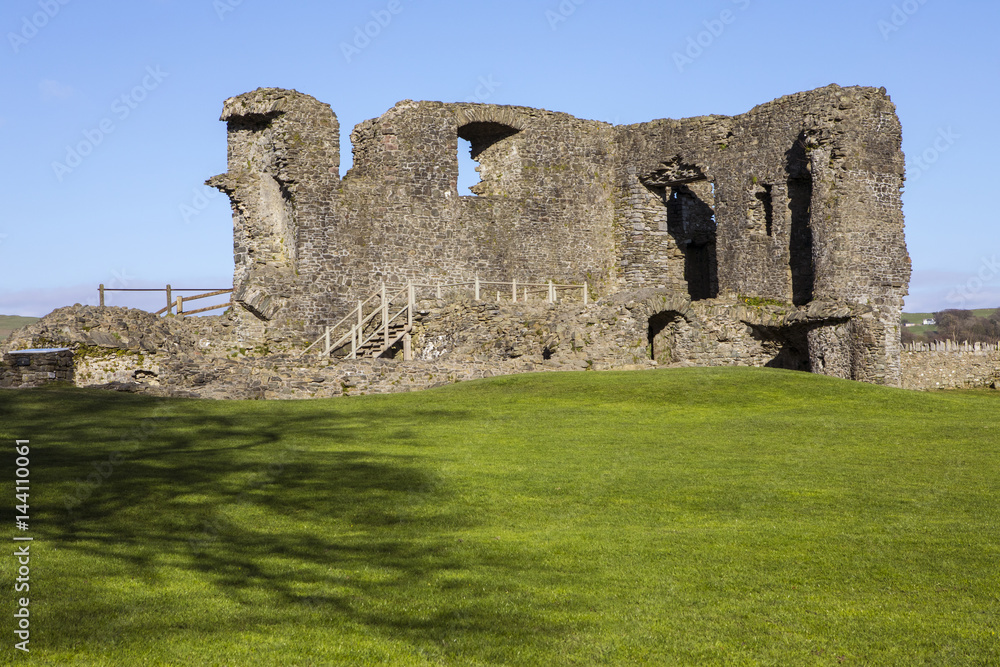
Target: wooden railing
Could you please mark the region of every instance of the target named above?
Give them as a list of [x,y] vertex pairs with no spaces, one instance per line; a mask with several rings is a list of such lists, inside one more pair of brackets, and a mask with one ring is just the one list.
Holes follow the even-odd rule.
[[923,342],[917,342],[905,343],[901,345],[901,350],[908,352],[987,352],[1000,351],[1000,343],[983,343],[977,342],[971,343],[966,341],[961,343],[953,340],[943,340],[945,341]]
[[[402,340],[405,361],[413,360],[410,342],[417,290],[432,290],[435,299],[443,298],[445,290],[472,286],[474,299],[480,302],[487,286],[503,287],[504,299],[501,298],[501,290],[494,290],[497,303],[505,299],[508,294],[512,302],[525,302],[544,293],[546,303],[559,302],[559,292],[582,290],[582,300],[585,305],[589,303],[589,284],[577,285],[561,285],[550,281],[543,283],[482,281],[477,277],[472,281],[451,283],[425,284],[409,283],[404,287],[390,289],[383,283],[378,291],[362,301],[343,318],[332,326],[325,327],[324,334],[305,349],[302,356],[314,349],[321,349],[325,357],[350,345],[349,358],[354,359],[368,351],[373,351],[376,357],[383,354]],[[406,304],[393,314],[394,303],[398,303],[405,294]],[[371,346],[378,338],[382,339],[380,344]]]
[[[166,306],[153,314],[159,315],[164,314],[171,315],[176,307],[176,314],[180,316],[195,314],[232,306],[232,300],[222,304],[191,310],[184,311],[184,302],[225,294],[233,293],[233,288],[221,289],[197,288],[173,288],[168,284],[163,288],[106,288],[102,283],[99,287],[99,303],[101,307],[105,307],[105,292],[166,292]],[[178,294],[175,301],[172,296],[176,292],[204,292],[204,293],[186,297]]]
[[473,281],[453,283],[435,284],[414,284],[415,288],[430,289],[434,290],[436,299],[442,299],[444,289],[473,286],[473,298],[477,301],[483,300],[482,295],[486,286],[499,286],[504,290],[495,290],[497,302],[501,301],[509,294],[512,302],[528,302],[530,298],[545,295],[544,300],[550,303],[559,302],[559,291],[570,292],[581,289],[584,306],[589,303],[589,283],[585,281],[583,285],[571,284],[558,284],[551,281],[544,283],[519,282],[515,280],[510,282],[482,281],[477,276]]

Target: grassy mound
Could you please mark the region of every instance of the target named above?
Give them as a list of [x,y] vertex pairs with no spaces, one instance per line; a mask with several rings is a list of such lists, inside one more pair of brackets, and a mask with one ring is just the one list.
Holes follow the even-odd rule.
[[[3,492],[8,518],[13,510],[13,439],[31,439],[31,643],[33,664],[459,664],[880,664],[987,664],[997,655],[1000,462],[999,397],[981,393],[912,393],[791,372],[738,368],[524,375],[463,384],[421,393],[295,402],[223,402],[168,400],[67,389],[0,393],[0,434],[7,443]],[[3,610],[10,654],[13,601],[8,593]],[[10,592],[15,564],[6,556],[0,583]]]

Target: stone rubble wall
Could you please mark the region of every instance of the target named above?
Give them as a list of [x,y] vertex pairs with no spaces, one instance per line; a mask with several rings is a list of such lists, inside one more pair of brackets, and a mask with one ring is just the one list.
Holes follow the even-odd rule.
[[[74,378],[73,352],[64,350],[41,353],[21,354],[4,353],[0,366],[0,388],[27,388],[38,387],[53,382],[72,382]],[[16,360],[26,358],[31,362],[25,366],[18,364]]]
[[902,388],[920,390],[966,388],[1000,388],[1000,352],[996,349],[963,349],[956,344],[952,349],[911,351],[905,350],[901,353],[902,381]]
[[[812,371],[850,379],[849,329],[867,313],[832,303],[814,302],[803,308],[725,299],[689,301],[668,290],[642,290],[614,295],[589,306],[569,298],[558,303],[462,300],[421,302],[412,341],[416,360],[326,358],[291,348],[247,347],[239,338],[232,315],[164,319],[136,309],[77,306],[61,309],[19,331],[4,345],[0,376],[1,387],[28,387],[62,380],[84,387],[97,387],[157,395],[229,399],[306,398],[411,391],[472,379],[528,372],[649,369],[659,367],[749,365]],[[910,389],[969,388],[996,386],[1000,378],[1000,351],[996,347],[951,345],[921,351],[907,350],[902,353],[903,387]],[[32,368],[15,367],[9,350],[68,346],[72,352],[33,355]],[[802,367],[802,347],[824,363],[821,367]]]

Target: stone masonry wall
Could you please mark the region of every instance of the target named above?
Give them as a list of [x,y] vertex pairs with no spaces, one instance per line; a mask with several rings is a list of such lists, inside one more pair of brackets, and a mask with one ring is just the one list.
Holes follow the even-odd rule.
[[[884,90],[833,86],[777,99],[734,117],[714,116],[617,126],[527,107],[405,101],[353,129],[354,167],[339,179],[338,122],[330,107],[295,91],[264,88],[226,101],[222,117],[229,125],[228,172],[208,181],[229,194],[234,209],[236,330],[241,337],[262,344],[298,344],[314,339],[381,284],[461,282],[470,280],[589,283],[599,298],[642,289],[667,290],[673,300],[727,304],[746,298],[786,309],[849,310],[849,321],[819,321],[815,315],[756,333],[777,351],[770,362],[881,384],[899,384],[899,315],[909,278],[900,196],[904,167],[898,118]],[[482,178],[470,197],[457,191],[459,136],[469,141]],[[749,352],[745,363],[756,363],[770,352]]]
[[994,346],[988,348],[977,346],[959,345],[951,342],[938,346],[944,349],[905,350],[901,352],[902,388],[917,390],[990,387],[995,389],[1000,388],[1000,351]]
[[[74,378],[73,353],[67,349],[58,351],[21,353],[5,353],[0,364],[0,388],[22,388],[37,387],[52,382],[72,382]],[[18,362],[23,360],[27,365]]]
[[[71,381],[76,385],[171,396],[234,399],[325,397],[418,390],[459,381],[524,372],[646,369],[660,367],[745,365],[816,371],[849,379],[850,328],[872,311],[816,302],[806,307],[793,308],[738,299],[691,301],[666,290],[639,290],[585,305],[579,299],[565,298],[555,305],[539,301],[512,303],[506,295],[501,301],[423,300],[412,342],[416,360],[326,358],[291,348],[247,347],[239,340],[232,315],[191,318],[160,318],[139,310],[77,306],[61,309],[16,333],[5,350],[57,346],[71,347],[71,352],[34,356],[31,368],[15,367],[8,351],[0,364],[0,387],[33,387],[55,380]],[[938,350],[903,351],[901,369],[905,389],[996,387],[1000,379],[1000,350],[943,343]],[[819,361],[824,369],[810,367]]]

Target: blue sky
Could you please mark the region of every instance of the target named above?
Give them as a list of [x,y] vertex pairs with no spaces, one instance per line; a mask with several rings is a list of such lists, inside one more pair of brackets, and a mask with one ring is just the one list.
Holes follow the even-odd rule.
[[[1000,55],[996,33],[1000,4],[981,0],[849,0],[835,3],[781,0],[713,0],[704,2],[573,0],[292,2],[256,0],[143,0],[91,2],[80,0],[6,0],[0,10],[0,75],[5,85],[0,107],[0,313],[40,316],[61,305],[96,302],[98,283],[120,287],[229,287],[232,279],[232,222],[227,198],[202,185],[205,179],[226,170],[226,128],[218,119],[224,99],[262,86],[293,88],[329,103],[341,121],[343,172],[350,168],[350,128],[406,98],[527,105],[620,124],[707,114],[737,114],[780,96],[829,84],[886,86],[902,120],[909,175],[904,195],[907,241],[914,268],[908,311],[1000,306],[1000,218],[989,197],[1000,178],[998,120]],[[110,305],[161,306],[137,296],[113,296]]]

